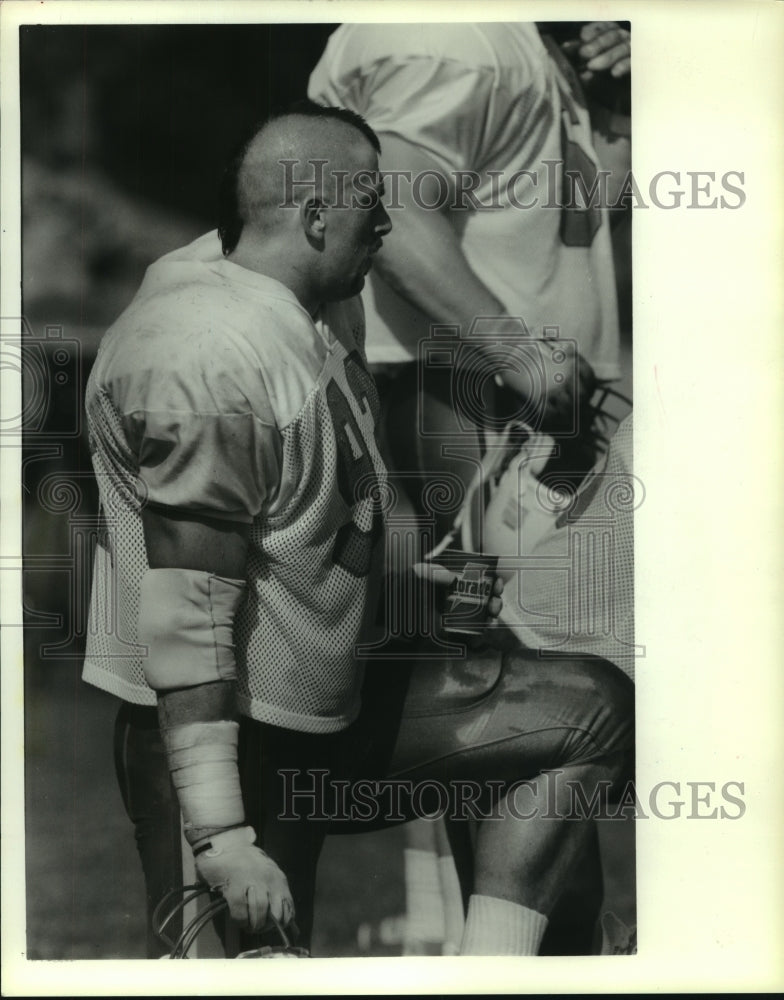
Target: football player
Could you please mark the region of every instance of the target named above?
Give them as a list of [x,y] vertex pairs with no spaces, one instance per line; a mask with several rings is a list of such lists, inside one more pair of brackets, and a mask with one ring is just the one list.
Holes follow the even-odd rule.
[[[377,602],[385,533],[378,495],[386,474],[374,436],[379,403],[364,358],[362,310],[356,298],[391,223],[381,200],[377,137],[353,112],[304,105],[265,124],[241,150],[227,176],[220,229],[152,264],[136,297],[101,342],[85,395],[90,441],[105,527],[96,555],[84,679],[121,699],[116,731],[119,779],[144,867],[150,911],[178,879],[179,810],[199,878],[224,894],[233,920],[250,933],[297,918],[304,943],[309,937],[314,872],[326,825],[315,820],[280,825],[281,769],[336,767],[359,706],[362,673],[353,649]],[[349,177],[349,188],[337,191],[338,178]],[[151,954],[164,950],[151,940]]]

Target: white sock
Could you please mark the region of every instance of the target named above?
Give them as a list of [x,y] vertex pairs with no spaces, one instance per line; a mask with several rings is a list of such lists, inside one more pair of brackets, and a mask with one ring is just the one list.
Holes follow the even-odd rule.
[[458,955],[465,924],[465,918],[462,895],[453,855],[439,855],[438,862],[445,925],[443,954],[452,955]]
[[444,940],[445,922],[437,853],[431,851],[409,848],[404,848],[404,871],[407,919],[406,928],[406,936],[413,940],[429,942],[440,942]]
[[460,950],[460,955],[537,955],[548,921],[547,917],[539,912],[500,898],[472,894],[469,901],[468,913]]

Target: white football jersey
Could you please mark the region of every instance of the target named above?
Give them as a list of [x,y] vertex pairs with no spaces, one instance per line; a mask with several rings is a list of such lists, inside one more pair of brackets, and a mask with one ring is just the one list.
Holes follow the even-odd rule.
[[234,625],[240,711],[262,721],[318,734],[346,727],[358,713],[362,670],[353,653],[363,628],[374,613],[383,562],[384,526],[378,492],[387,477],[374,435],[378,406],[374,382],[365,368],[362,307],[358,299],[327,305],[316,322],[283,284],[224,260],[217,235],[212,233],[152,264],[134,301],[104,337],[88,384],[86,400],[91,449],[105,525],[96,555],[84,678],[131,703],[154,704],[157,696],[144,680],[144,654],[136,638],[140,580],[148,565],[140,514],[144,502],[250,524],[248,588]]
[[[620,376],[618,314],[611,241],[606,208],[586,201],[600,166],[593,145],[590,119],[578,81],[560,51],[544,42],[533,23],[343,24],[332,35],[309,81],[309,97],[321,103],[348,107],[364,116],[382,139],[381,167],[384,171],[384,135],[397,135],[422,149],[445,176],[464,175],[454,185],[465,192],[474,182],[467,172],[478,175],[480,181],[449,211],[464,254],[473,271],[512,316],[522,318],[532,336],[554,335],[574,339],[600,379],[614,379]],[[368,360],[373,364],[404,362],[420,357],[421,343],[430,339],[430,323],[442,319],[419,310],[393,290],[378,273],[371,273],[363,294],[366,315]],[[414,181],[386,181],[390,199],[395,185]],[[585,191],[567,178],[581,176]]]

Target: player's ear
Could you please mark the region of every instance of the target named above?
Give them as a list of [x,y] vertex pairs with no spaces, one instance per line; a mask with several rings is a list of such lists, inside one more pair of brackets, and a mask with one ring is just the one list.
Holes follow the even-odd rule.
[[299,209],[301,223],[306,234],[311,241],[320,245],[324,242],[326,226],[326,207],[320,198],[314,196],[304,199],[300,204]]

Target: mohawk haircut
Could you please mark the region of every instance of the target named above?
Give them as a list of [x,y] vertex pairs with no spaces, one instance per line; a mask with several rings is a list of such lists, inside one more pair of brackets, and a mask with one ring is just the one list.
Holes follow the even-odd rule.
[[375,132],[363,117],[353,110],[347,108],[321,105],[306,98],[291,104],[283,114],[274,117],[284,117],[288,115],[296,115],[325,120],[337,120],[354,127],[368,140],[377,153],[381,152],[380,142]]
[[239,205],[238,178],[250,144],[264,127],[274,121],[291,116],[297,116],[323,120],[336,120],[353,127],[365,137],[378,154],[381,150],[380,142],[375,132],[361,115],[347,108],[320,105],[308,99],[301,99],[292,104],[283,111],[253,125],[236,146],[228,161],[220,184],[218,204],[218,233],[221,240],[223,256],[227,256],[236,248],[245,224]]

